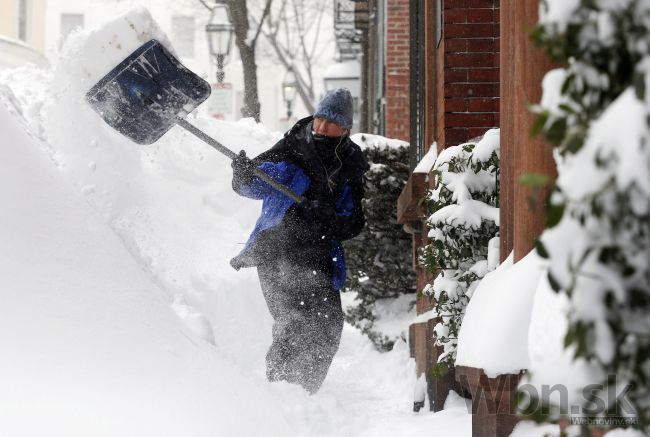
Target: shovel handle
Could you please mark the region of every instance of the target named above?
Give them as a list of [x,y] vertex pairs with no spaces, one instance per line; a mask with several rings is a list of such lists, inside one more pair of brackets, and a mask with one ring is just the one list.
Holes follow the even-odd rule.
[[[177,119],[177,124],[185,129],[232,160],[234,160],[238,155],[234,152],[206,134],[183,118],[179,117]],[[253,174],[277,190],[293,200],[297,203],[301,203],[305,198],[296,194],[292,190],[276,181],[259,169],[255,168]]]
[[214,139],[193,125],[183,118],[179,117],[177,119],[177,124],[200,139],[214,148],[221,153],[225,155],[232,160],[236,158],[237,154]]

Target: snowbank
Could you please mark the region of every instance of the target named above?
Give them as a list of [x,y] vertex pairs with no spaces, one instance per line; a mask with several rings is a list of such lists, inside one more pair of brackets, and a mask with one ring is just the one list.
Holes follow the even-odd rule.
[[[237,196],[230,187],[232,175],[229,160],[181,129],[174,128],[155,144],[147,147],[138,146],[111,129],[84,101],[84,95],[94,82],[116,64],[141,42],[154,37],[163,41],[167,40],[145,9],[137,10],[109,21],[103,27],[76,32],[69,37],[52,71],[29,69],[0,72],[0,82],[11,86],[0,90],[0,100],[12,105],[16,115],[22,115],[31,131],[45,141],[47,152],[56,165],[121,238],[129,251],[171,298],[183,298],[189,313],[181,306],[175,306],[184,317],[195,311],[206,317],[217,334],[215,341],[237,363],[248,366],[253,362],[263,362],[266,348],[270,341],[270,319],[253,269],[236,273],[227,261],[240,251],[259,213],[260,203]],[[223,122],[192,116],[190,121],[235,150],[244,149],[252,156],[271,146],[277,138],[262,126],[248,120],[237,122]],[[250,329],[259,325],[265,329]]]
[[488,377],[495,377],[501,374],[516,374],[529,367],[528,340],[528,331],[537,285],[544,270],[542,261],[534,251],[516,263],[512,263],[512,255],[494,271],[487,274],[481,281],[468,305],[459,334],[459,338],[456,365],[483,368]]
[[[286,435],[289,429],[270,397],[262,392],[252,399],[248,396],[255,388],[251,379],[217,354],[217,350],[190,332],[170,308],[168,296],[145,274],[100,216],[61,177],[41,153],[42,146],[27,134],[0,105],[0,131],[4,132],[0,152],[0,172],[10,183],[0,184],[0,242],[0,287],[3,303],[0,307],[0,340],[5,358],[0,363],[0,434],[16,436],[137,435],[175,436],[180,435],[207,436],[224,432],[231,435]],[[256,404],[263,419],[259,421],[240,421]]]

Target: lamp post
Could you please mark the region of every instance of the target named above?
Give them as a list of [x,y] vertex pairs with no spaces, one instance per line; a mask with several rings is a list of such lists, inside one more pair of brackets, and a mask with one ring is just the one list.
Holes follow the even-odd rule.
[[234,30],[229,9],[223,0],[218,0],[211,13],[210,20],[205,29],[207,34],[210,53],[215,58],[217,67],[217,79],[218,83],[222,83],[225,76],[223,68],[228,63]]
[[282,92],[283,98],[287,105],[287,119],[289,120],[292,114],[292,108],[291,110],[292,103],[295,98],[297,92],[297,88],[298,84],[294,73],[292,69],[289,69],[286,73],[284,79],[282,83]]

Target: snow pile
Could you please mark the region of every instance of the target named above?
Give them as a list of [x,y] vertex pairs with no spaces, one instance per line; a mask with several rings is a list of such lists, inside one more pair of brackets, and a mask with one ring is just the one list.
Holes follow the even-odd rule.
[[[152,38],[167,40],[145,9],[138,9],[107,23],[99,29],[76,32],[68,38],[52,73],[25,69],[0,73],[0,82],[10,83],[13,96],[31,129],[46,140],[49,156],[121,237],[129,250],[170,296],[182,295],[187,305],[205,316],[219,334],[217,344],[232,352],[233,359],[243,362],[263,359],[265,346],[270,339],[269,330],[257,332],[246,327],[271,323],[253,271],[235,273],[228,264],[229,259],[240,250],[258,214],[259,203],[238,197],[230,188],[231,170],[227,159],[179,128],[174,128],[155,144],[147,147],[138,146],[111,129],[84,101],[86,90],[139,44]],[[191,117],[192,122],[223,143],[254,155],[272,145],[277,137],[249,119],[234,123]],[[231,309],[247,307],[251,310],[237,315]]]
[[501,374],[516,374],[529,367],[528,338],[528,329],[534,301],[540,278],[545,271],[539,256],[533,251],[514,265],[512,253],[495,271],[487,273],[478,285],[467,307],[465,317],[459,333],[459,342],[456,361],[456,365],[483,368],[488,377],[495,377]]
[[[0,365],[0,434],[16,436],[53,435],[79,435],[80,430],[93,435],[183,435],[208,436],[223,432],[240,435],[287,435],[290,429],[283,421],[281,412],[266,393],[260,392],[252,399],[246,394],[255,390],[254,382],[186,328],[169,307],[168,297],[151,280],[124,248],[123,244],[76,191],[62,179],[41,152],[42,146],[27,134],[0,105],[0,130],[4,133],[0,152],[0,171],[10,183],[0,185],[0,203],[4,212],[0,216],[0,286],[3,304],[0,308],[0,340],[5,358]],[[239,421],[252,407],[263,417],[261,421]]]
[[88,90],[121,61],[138,48],[150,40],[155,39],[168,48],[173,55],[177,56],[168,38],[160,28],[146,8],[140,7],[105,23],[101,28],[73,32],[66,39],[61,57],[54,66],[59,80],[70,79],[70,85]]

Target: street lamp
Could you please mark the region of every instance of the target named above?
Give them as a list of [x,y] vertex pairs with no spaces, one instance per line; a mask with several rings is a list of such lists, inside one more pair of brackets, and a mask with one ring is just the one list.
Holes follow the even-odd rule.
[[291,107],[296,95],[298,86],[297,82],[296,77],[291,67],[286,73],[284,79],[282,83],[282,92],[283,98],[287,105],[287,119],[290,119],[292,112]]
[[217,77],[218,83],[222,83],[225,76],[223,69],[229,59],[228,57],[230,52],[234,30],[229,9],[223,0],[219,0],[212,10],[210,20],[205,29],[207,34],[210,53],[215,58],[217,66]]

